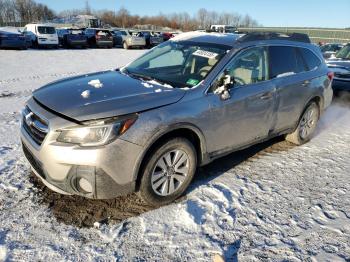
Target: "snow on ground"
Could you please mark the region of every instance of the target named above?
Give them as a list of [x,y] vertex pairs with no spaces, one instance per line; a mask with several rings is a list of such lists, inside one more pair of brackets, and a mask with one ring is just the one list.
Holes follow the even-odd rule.
[[[0,250],[0,260],[42,260],[99,261],[103,260],[134,261],[210,261],[218,253],[228,261],[350,261],[350,153],[350,100],[337,99],[322,118],[316,137],[307,145],[296,147],[279,138],[230,155],[200,169],[186,197],[174,204],[146,212],[147,207],[127,207],[137,201],[134,196],[104,203],[72,197],[62,197],[44,188],[31,180],[29,165],[21,153],[19,137],[20,111],[33,90],[48,82],[64,77],[121,66],[144,52],[137,50],[88,50],[56,50],[0,51]],[[90,222],[79,224],[77,220],[87,218]],[[89,227],[102,219],[104,223]]]

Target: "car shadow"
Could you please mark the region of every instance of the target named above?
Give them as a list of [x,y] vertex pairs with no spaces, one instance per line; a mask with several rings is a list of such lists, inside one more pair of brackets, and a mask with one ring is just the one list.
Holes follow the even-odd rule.
[[211,181],[224,173],[245,161],[249,159],[258,158],[267,153],[279,152],[284,151],[288,151],[296,146],[286,141],[283,136],[279,136],[265,142],[257,144],[246,149],[234,152],[223,157],[217,159],[211,163],[207,165],[200,168],[199,169],[188,191],[189,192],[195,190],[198,186],[209,183]]
[[[132,194],[125,196],[121,196],[111,200],[95,200],[77,196],[72,196],[62,195],[52,191],[48,188],[32,173],[30,179],[34,187],[38,189],[39,197],[41,203],[47,205],[54,216],[58,221],[70,225],[74,225],[80,227],[92,227],[96,221],[102,224],[113,224],[118,223],[128,218],[140,215],[155,208],[147,205],[139,198],[137,194]],[[199,169],[195,178],[187,192],[188,193],[194,190],[199,186],[206,184],[220,175],[233,168],[246,160],[259,154],[265,151],[287,150],[293,146],[287,142],[283,142],[283,137],[278,137],[263,143],[253,146],[247,149],[236,152],[221,158],[206,166]],[[185,195],[175,202],[180,202],[186,200],[186,193]]]

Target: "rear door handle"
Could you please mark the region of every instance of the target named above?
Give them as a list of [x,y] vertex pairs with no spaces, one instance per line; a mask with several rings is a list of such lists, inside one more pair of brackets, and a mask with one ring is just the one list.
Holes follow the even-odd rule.
[[260,96],[261,101],[262,100],[266,100],[269,99],[273,97],[273,92],[267,92],[263,94]]

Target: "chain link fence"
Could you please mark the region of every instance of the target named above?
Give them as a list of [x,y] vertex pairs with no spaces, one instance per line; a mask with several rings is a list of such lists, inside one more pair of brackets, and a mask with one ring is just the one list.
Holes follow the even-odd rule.
[[255,27],[253,28],[239,28],[239,31],[246,32],[269,32],[292,33],[301,33],[308,34],[312,42],[316,43],[320,42],[333,43],[350,43],[350,30],[342,29],[332,29],[310,28],[295,28],[287,27],[289,28],[283,27]]

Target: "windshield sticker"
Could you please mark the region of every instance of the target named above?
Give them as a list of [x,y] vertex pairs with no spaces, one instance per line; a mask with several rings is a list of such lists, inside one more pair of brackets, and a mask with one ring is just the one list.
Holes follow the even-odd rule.
[[199,80],[194,79],[190,79],[185,83],[192,86],[196,86],[199,82]]
[[219,55],[216,53],[202,50],[198,50],[194,52],[193,55],[203,57],[210,59],[213,59],[217,57]]

